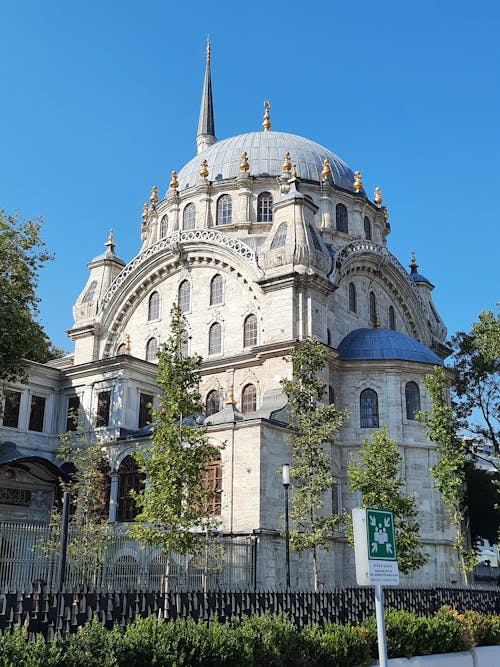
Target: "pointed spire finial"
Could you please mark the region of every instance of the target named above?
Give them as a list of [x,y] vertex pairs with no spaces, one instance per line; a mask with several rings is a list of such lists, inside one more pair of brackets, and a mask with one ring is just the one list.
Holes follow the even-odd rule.
[[291,178],[294,179],[298,178],[297,170],[297,166],[298,165],[294,164],[292,166]]
[[146,222],[149,215],[149,206],[147,202],[145,202],[143,207],[142,218],[144,224]]
[[114,239],[114,233],[113,229],[110,229],[109,236],[107,241],[104,245],[108,247],[113,251],[116,246]]
[[376,187],[375,190],[374,198],[374,202],[377,206],[381,206],[383,200],[382,199],[382,192],[380,188],[381,187]]
[[380,317],[378,313],[378,311],[375,316],[375,320],[374,327],[377,328],[381,328],[381,324]]
[[226,403],[227,405],[231,405],[235,406],[236,405],[236,401],[234,395],[234,384],[232,384],[230,390],[230,394],[228,399]]
[[174,169],[171,173],[171,177],[170,188],[174,190],[178,190],[179,184],[177,177],[177,173]]
[[264,120],[262,124],[262,126],[265,132],[267,132],[271,129],[270,112],[271,104],[267,99],[264,103],[265,112],[264,116]]
[[240,171],[244,172],[248,171],[250,167],[249,166],[248,155],[246,151],[242,153],[240,167]]
[[354,174],[354,179],[353,188],[355,192],[356,193],[360,193],[363,188],[361,173],[360,171],[356,171]]
[[282,168],[284,172],[290,172],[292,167],[292,165],[290,157],[290,153],[287,151],[285,154],[283,163]]
[[149,200],[153,207],[158,203],[158,188],[156,185],[152,187],[151,194]]
[[416,261],[416,256],[415,251],[412,251],[411,256],[411,262],[409,266],[412,269],[417,269],[419,266]]
[[125,350],[125,354],[130,355],[131,353],[131,341],[130,336],[131,335],[127,334],[126,339]]
[[209,174],[208,167],[208,163],[206,159],[203,159],[201,165],[200,176],[203,178],[207,178]]
[[206,67],[202,95],[198,127],[196,138],[197,152],[201,152],[216,142],[213,105],[211,77],[211,43],[209,37],[207,40],[206,63]]
[[323,162],[323,169],[321,173],[322,176],[325,181],[329,179],[331,176],[331,170],[330,163],[328,158],[325,158]]

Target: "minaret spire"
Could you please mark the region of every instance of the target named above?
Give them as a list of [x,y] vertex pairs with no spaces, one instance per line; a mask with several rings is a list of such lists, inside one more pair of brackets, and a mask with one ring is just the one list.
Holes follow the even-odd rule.
[[216,142],[212,94],[211,73],[211,45],[209,37],[207,40],[206,63],[206,68],[202,95],[198,128],[196,139],[197,147],[197,152],[200,153],[211,145]]

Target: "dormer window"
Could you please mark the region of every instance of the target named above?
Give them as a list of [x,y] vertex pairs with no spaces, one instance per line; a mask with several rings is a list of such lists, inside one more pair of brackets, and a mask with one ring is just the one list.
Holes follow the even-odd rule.
[[272,214],[272,209],[273,199],[271,193],[267,192],[263,192],[258,195],[257,204],[257,222],[272,222],[273,219]]
[[217,201],[216,226],[228,225],[232,224],[232,200],[229,194],[223,194]]
[[196,210],[194,204],[190,203],[184,208],[183,215],[183,230],[194,230],[196,227]]
[[346,206],[339,202],[336,206],[336,230],[343,233],[348,234],[348,214]]
[[372,240],[372,232],[371,223],[368,217],[364,216],[364,227],[365,239],[370,240]]

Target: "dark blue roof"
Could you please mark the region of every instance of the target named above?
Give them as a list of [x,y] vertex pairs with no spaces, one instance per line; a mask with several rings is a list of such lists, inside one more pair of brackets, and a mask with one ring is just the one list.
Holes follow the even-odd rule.
[[397,331],[381,328],[361,328],[351,332],[343,339],[338,347],[339,354],[343,360],[395,359],[413,361],[437,365],[443,365],[442,360],[431,350],[406,334]]
[[415,282],[424,282],[430,284],[428,285],[432,285],[431,281],[425,277],[417,271],[418,267],[417,265],[413,265],[415,266],[410,266],[411,272],[410,270],[409,278]]

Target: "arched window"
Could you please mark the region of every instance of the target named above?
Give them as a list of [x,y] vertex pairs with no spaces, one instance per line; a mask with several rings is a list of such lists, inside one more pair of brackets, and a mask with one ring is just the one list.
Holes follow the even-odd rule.
[[355,284],[351,282],[348,287],[348,311],[356,313],[357,311],[357,297]]
[[420,393],[418,385],[412,381],[406,384],[405,389],[406,417],[407,420],[416,420],[415,413],[421,409],[420,402]]
[[287,237],[287,223],[284,222],[279,225],[271,244],[271,249],[281,248],[285,246]]
[[337,231],[347,234],[348,232],[348,215],[346,206],[339,202],[336,206],[336,227]]
[[360,395],[360,424],[362,428],[379,428],[378,400],[378,395],[373,389],[364,389]]
[[214,449],[214,458],[210,464],[202,474],[202,483],[205,489],[209,491],[211,496],[208,500],[206,509],[209,516],[221,516],[222,478],[222,463],[220,453]]
[[194,230],[196,227],[196,210],[194,204],[190,203],[184,208],[183,215],[183,230]]
[[371,291],[369,295],[369,320],[372,325],[375,326],[376,322],[377,310],[376,303],[376,299],[375,295],[373,291]]
[[152,362],[157,361],[157,357],[158,345],[157,339],[153,337],[148,340],[146,347],[146,360]]
[[126,345],[127,344],[123,343],[119,345],[117,351],[117,355],[124,355],[126,352]]
[[389,329],[394,330],[396,329],[395,312],[394,308],[391,304],[388,309]]
[[118,472],[118,491],[117,520],[122,522],[133,521],[139,512],[131,493],[132,490],[137,492],[143,489],[144,482],[144,474],[139,471],[138,464],[132,456],[129,455],[124,458],[119,467]]
[[148,321],[155,320],[159,319],[160,315],[160,296],[158,292],[154,292],[149,296],[148,311]]
[[232,224],[232,200],[229,194],[224,194],[217,200],[216,223],[217,226],[226,225]]
[[243,347],[249,347],[257,344],[257,319],[255,315],[251,314],[252,315],[247,316],[244,322],[244,334]]
[[95,292],[97,285],[97,281],[92,281],[87,290],[82,300],[82,303],[89,303],[93,300]]
[[256,411],[256,390],[254,384],[247,384],[242,391],[241,406],[241,410],[243,414],[247,414]]
[[272,209],[273,199],[271,193],[267,192],[263,192],[258,195],[257,204],[257,222],[272,222]]
[[205,405],[205,412],[208,417],[220,411],[222,402],[220,392],[216,390],[211,390],[207,395]]
[[212,324],[209,330],[209,355],[218,354],[222,353],[222,328],[220,323],[216,322]]
[[168,229],[168,219],[167,215],[164,215],[161,220],[160,227],[160,239],[164,239],[167,235]]
[[364,229],[365,237],[368,241],[372,239],[372,232],[371,223],[368,217],[364,216]]
[[224,300],[224,280],[220,274],[216,274],[211,280],[210,289],[210,305],[222,304]]
[[190,284],[188,280],[185,280],[180,283],[178,291],[178,303],[179,307],[182,312],[189,312],[191,309],[191,288]]
[[335,402],[335,396],[334,389],[332,385],[329,385],[328,392],[329,404],[334,404]]

